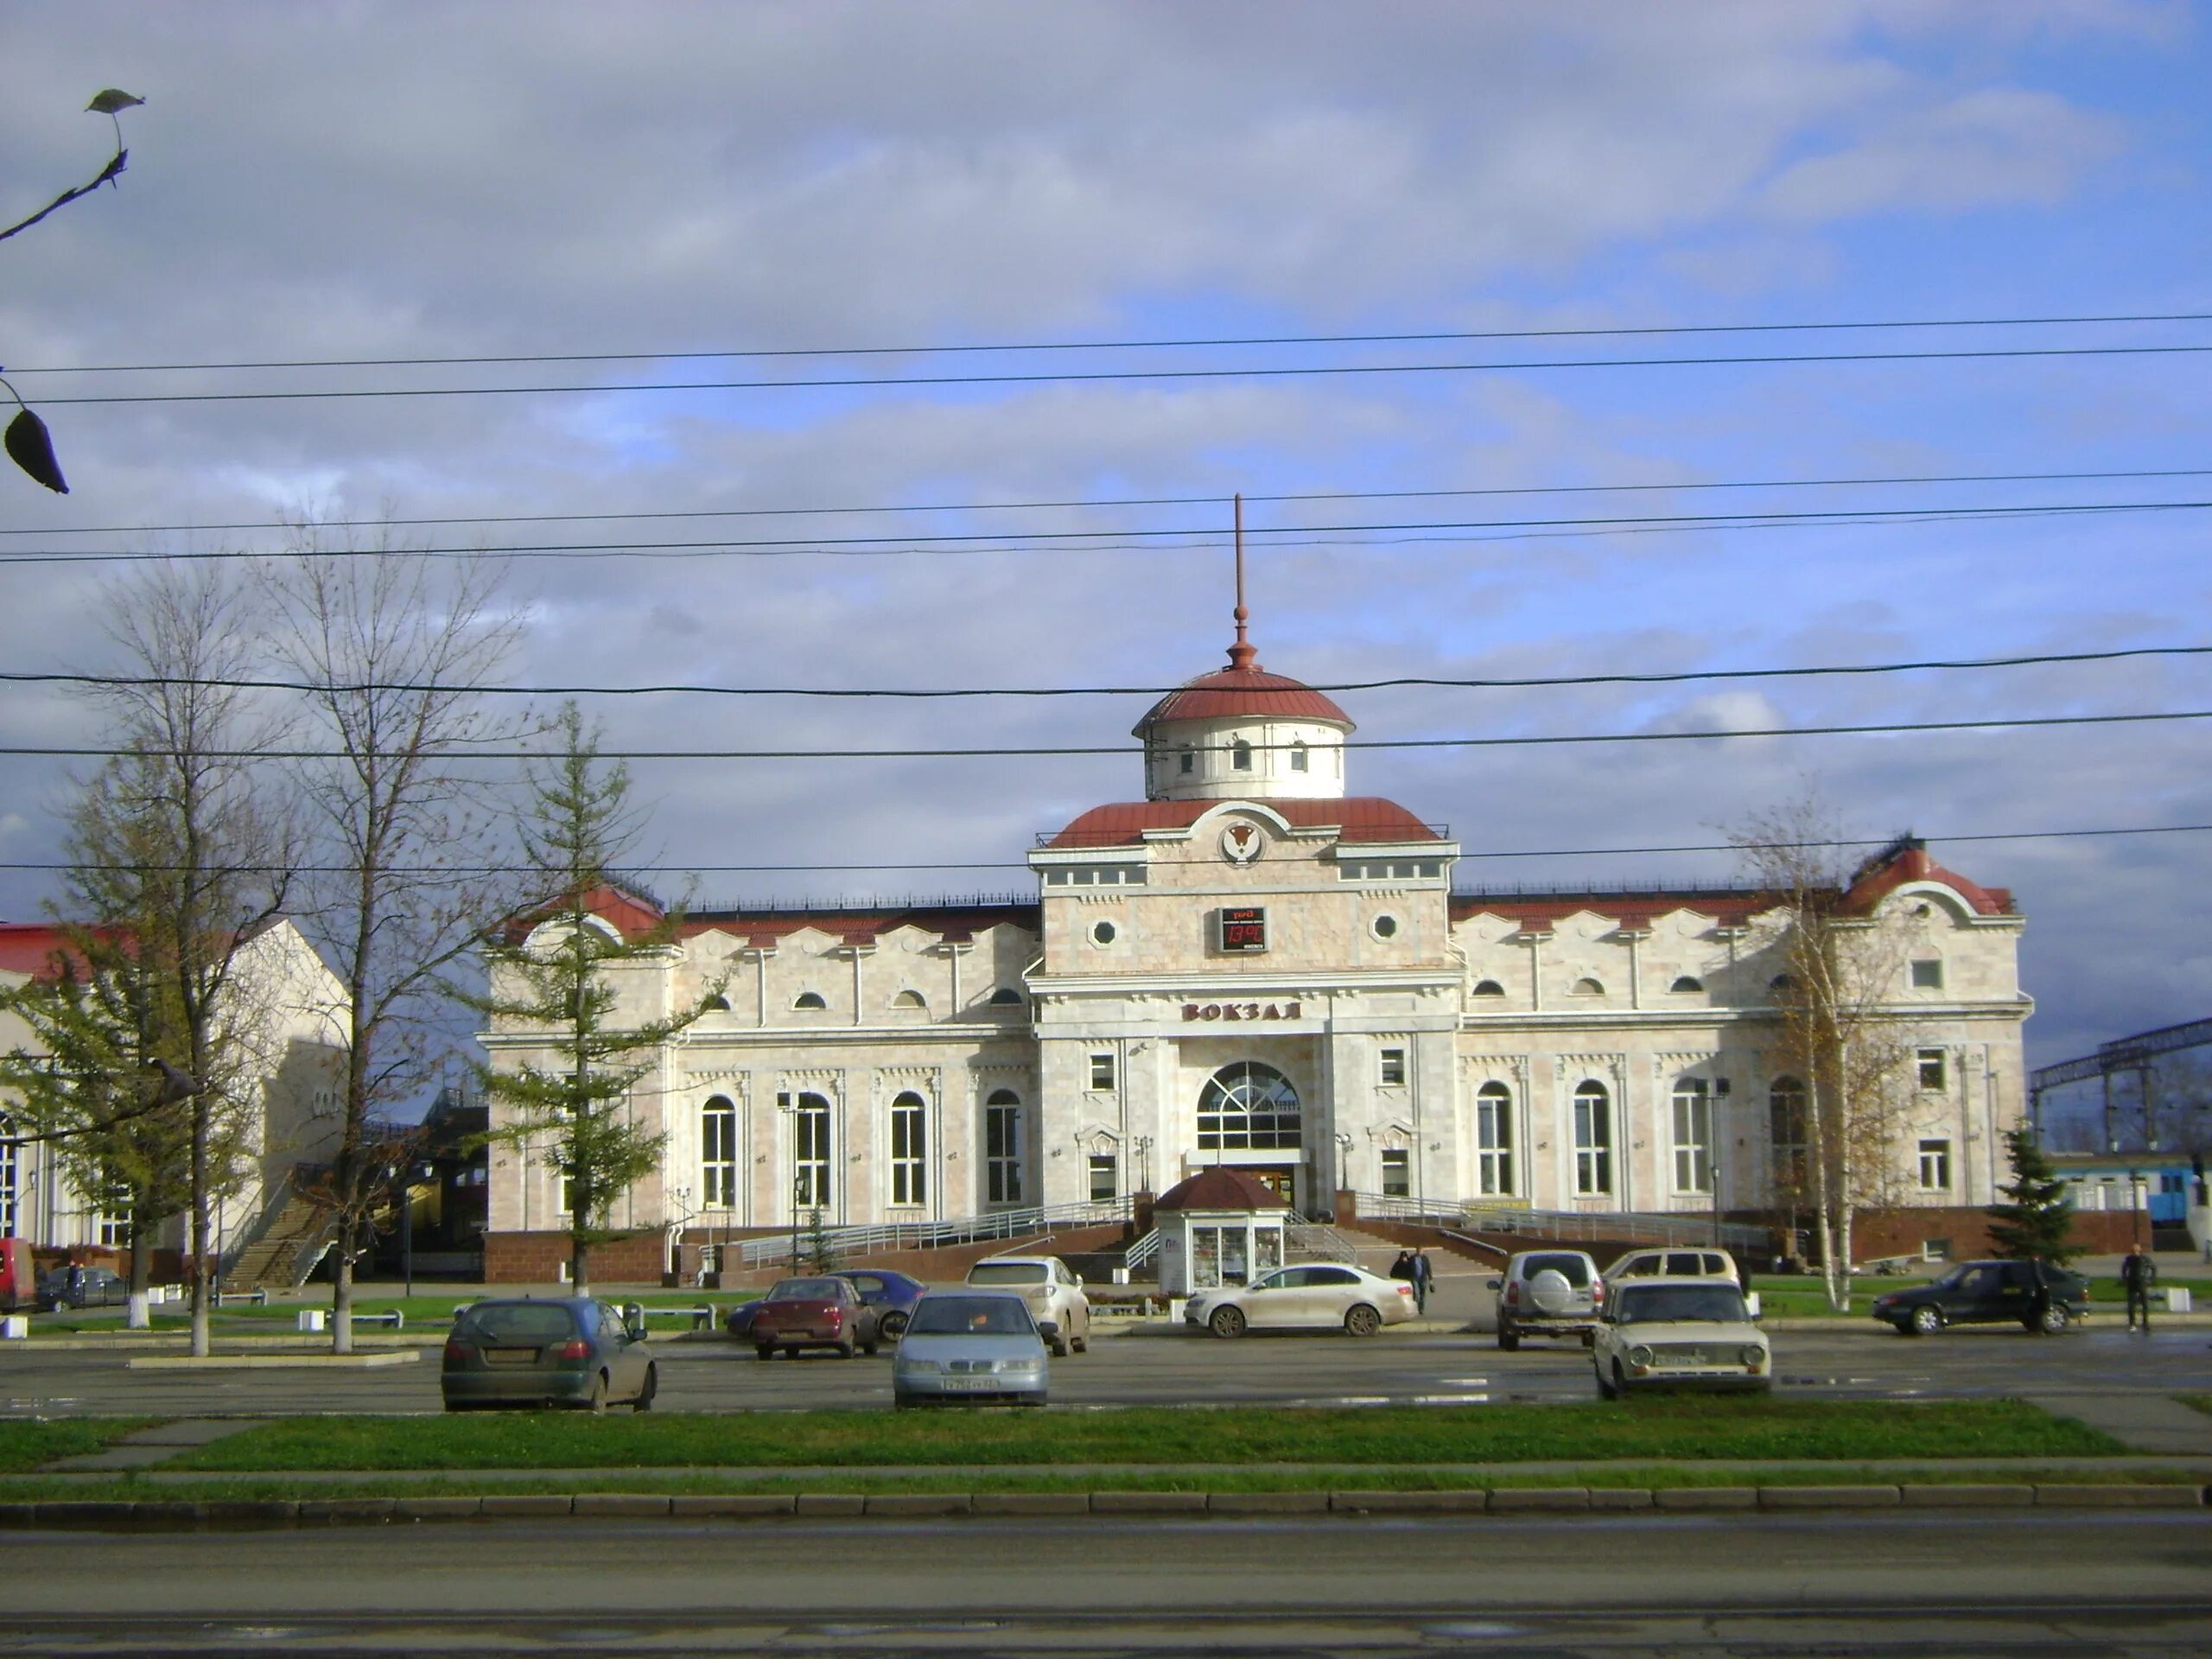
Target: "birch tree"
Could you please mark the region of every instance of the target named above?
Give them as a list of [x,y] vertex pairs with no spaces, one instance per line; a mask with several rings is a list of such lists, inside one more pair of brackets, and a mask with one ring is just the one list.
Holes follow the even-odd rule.
[[1758,942],[1763,959],[1774,963],[1774,999],[1778,1025],[1777,1058],[1802,1084],[1804,1151],[1798,1182],[1812,1217],[1830,1307],[1847,1309],[1854,1217],[1894,1195],[1897,1139],[1904,1116],[1914,1046],[1893,995],[1910,943],[1904,929],[1862,911],[1852,899],[1857,871],[1836,831],[1834,816],[1814,790],[1754,817],[1732,836],[1764,904]]
[[346,994],[334,1039],[340,1055],[335,1152],[315,1192],[332,1217],[334,1350],[351,1352],[354,1269],[392,1192],[388,1169],[412,1148],[392,1116],[432,1081],[454,1041],[443,990],[448,973],[514,899],[512,884],[496,878],[499,770],[479,755],[515,739],[518,723],[493,716],[484,696],[516,639],[517,623],[497,607],[498,569],[485,560],[444,565],[383,537],[364,544],[302,525],[289,555],[268,573],[285,620],[276,651],[302,686],[309,716],[297,780],[318,870],[301,920]]
[[592,1247],[624,1234],[609,1227],[614,1204],[633,1184],[657,1170],[666,1135],[639,1122],[632,1109],[632,1090],[655,1069],[658,1050],[702,1016],[723,988],[719,979],[683,1006],[647,1014],[623,994],[621,969],[663,957],[674,944],[678,918],[671,914],[646,934],[626,936],[594,914],[593,899],[619,882],[617,868],[641,826],[631,804],[628,769],[601,762],[596,737],[571,702],[556,720],[559,753],[536,771],[520,831],[524,871],[547,897],[489,944],[490,989],[471,1001],[496,1028],[539,1034],[550,1064],[526,1057],[515,1065],[479,1064],[479,1084],[495,1116],[491,1141],[513,1147],[525,1161],[542,1154],[564,1182],[572,1287],[587,1294]]

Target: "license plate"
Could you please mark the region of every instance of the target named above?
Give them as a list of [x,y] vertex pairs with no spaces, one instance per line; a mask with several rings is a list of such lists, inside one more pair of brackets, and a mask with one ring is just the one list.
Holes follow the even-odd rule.
[[488,1348],[483,1351],[483,1360],[488,1367],[534,1365],[537,1361],[540,1351],[536,1348]]
[[995,1389],[995,1378],[988,1377],[966,1376],[945,1377],[943,1386],[948,1391],[990,1391]]

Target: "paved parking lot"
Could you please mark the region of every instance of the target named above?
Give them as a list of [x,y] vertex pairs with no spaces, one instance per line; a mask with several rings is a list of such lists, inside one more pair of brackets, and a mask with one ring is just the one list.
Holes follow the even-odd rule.
[[[1415,1403],[1468,1407],[1507,1401],[1561,1402],[1592,1397],[1591,1368],[1576,1344],[1534,1344],[1508,1355],[1484,1335],[1387,1333],[1365,1342],[1338,1336],[1255,1337],[1233,1343],[1159,1329],[1100,1338],[1089,1353],[1052,1362],[1052,1403],[1064,1408],[1160,1405]],[[2132,1391],[2164,1395],[2203,1389],[2212,1371],[2212,1332],[2176,1327],[2146,1338],[2105,1327],[2044,1339],[2008,1329],[1954,1332],[1929,1340],[1907,1340],[1880,1332],[1778,1332],[1773,1337],[1781,1392],[1811,1398],[1943,1398]],[[419,1349],[419,1362],[368,1370],[127,1370],[125,1354],[22,1344],[0,1350],[0,1415],[127,1414],[184,1415],[436,1411],[439,1349]],[[690,1411],[888,1407],[889,1358],[842,1360],[830,1354],[760,1362],[744,1346],[657,1338],[663,1409]]]

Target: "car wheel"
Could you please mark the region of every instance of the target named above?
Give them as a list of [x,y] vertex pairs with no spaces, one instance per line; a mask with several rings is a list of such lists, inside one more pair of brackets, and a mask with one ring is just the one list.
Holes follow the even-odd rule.
[[1236,1338],[1246,1333],[1248,1322],[1243,1312],[1235,1306],[1224,1306],[1215,1310],[1208,1320],[1208,1329],[1218,1338]]
[[1055,1335],[1050,1341],[1050,1351],[1053,1357],[1068,1357],[1071,1351],[1071,1339],[1065,1335]]
[[1357,1338],[1372,1337],[1381,1329],[1382,1320],[1379,1313],[1370,1306],[1360,1305],[1349,1309],[1344,1315],[1344,1325],[1347,1333]]
[[893,1312],[886,1313],[880,1325],[880,1334],[883,1339],[894,1341],[902,1335],[909,1322],[909,1315],[902,1312]]
[[603,1414],[607,1409],[608,1392],[608,1378],[602,1371],[594,1377],[590,1392],[582,1408],[592,1414]]
[[1941,1308],[1932,1303],[1922,1305],[1913,1309],[1909,1320],[1909,1333],[1918,1336],[1928,1336],[1939,1333],[1944,1327],[1944,1318]]
[[872,1339],[861,1344],[861,1352],[868,1357],[872,1357],[876,1356],[879,1347],[879,1341]]
[[1090,1345],[1090,1341],[1087,1327],[1084,1335],[1071,1338],[1071,1345],[1075,1352],[1088,1353]]
[[1612,1401],[1622,1398],[1622,1383],[1618,1376],[1618,1361],[1613,1363],[1612,1374],[1609,1375],[1605,1368],[1592,1364],[1599,1395],[1603,1400]]
[[2062,1305],[2052,1303],[2043,1309],[2033,1327],[2043,1334],[2056,1334],[2064,1331],[2071,1321],[2069,1311]]
[[1497,1345],[1501,1351],[1516,1351],[1520,1341],[1520,1335],[1517,1330],[1509,1323],[1500,1322],[1497,1333]]
[[777,1348],[772,1344],[756,1344],[755,1347],[757,1358],[763,1363],[772,1359]]
[[836,1351],[840,1357],[849,1360],[855,1357],[857,1351],[857,1344],[854,1339],[849,1337],[836,1344]]
[[651,1410],[658,1391],[658,1364],[649,1364],[640,1391],[632,1402],[632,1413],[642,1413]]

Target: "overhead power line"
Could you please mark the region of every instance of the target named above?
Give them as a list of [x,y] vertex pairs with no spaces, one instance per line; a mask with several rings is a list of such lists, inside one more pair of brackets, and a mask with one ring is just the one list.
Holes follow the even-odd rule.
[[1462,342],[1489,340],[1596,338],[1641,338],[1789,333],[2181,323],[2212,321],[2212,312],[1939,319],[1866,320],[1745,324],[1662,325],[1484,330],[1433,330],[1363,334],[1051,340],[956,344],[790,347],[747,347],[582,353],[406,356],[41,367],[10,371],[20,375],[254,372],[327,368],[518,365],[571,363],[768,359],[1167,349],[1194,349]]
[[368,387],[43,396],[41,405],[175,404],[626,393],[1216,381],[1611,369],[2171,356],[2212,353],[2212,343],[2126,346],[1962,348],[1920,351],[1683,356],[1639,358],[1510,359],[1408,364],[1263,365],[1233,367],[1020,372],[932,375],[836,376],[797,378],[645,381],[400,388]]
[[[740,540],[723,538],[601,543],[551,542],[481,547],[435,546],[400,550],[411,556],[442,558],[676,559],[938,556],[1177,550],[1225,544],[1210,526],[1020,532],[1020,546],[1006,544],[1007,532]],[[1380,522],[1246,527],[1246,541],[1276,546],[1280,537],[1382,536],[1400,532],[1509,531],[1604,535],[1666,531],[1961,522],[2024,518],[2193,512],[2212,508],[2212,500],[2191,499],[1938,507],[1865,508],[1719,514],[1631,515],[1513,519]],[[269,556],[256,550],[30,550],[0,553],[0,565],[220,562]],[[344,546],[296,549],[298,556],[333,559],[372,559],[390,556],[393,549]],[[1356,548],[1365,543],[1349,540],[1332,544]],[[1480,539],[1456,535],[1433,539]]]
[[[196,534],[229,531],[410,528],[425,526],[671,521],[733,518],[981,513],[1225,505],[1231,498],[1225,494],[998,502],[859,505],[594,512],[410,517],[358,519],[275,520],[138,525],[0,526],[0,536]],[[2036,482],[2118,481],[2212,476],[2212,467],[1872,476],[1571,485],[1545,485],[1243,494],[1245,504],[1486,498],[1578,494],[1653,493]]]
[[[1307,689],[1330,694],[1407,688],[1512,690],[1878,675],[1935,671],[1963,671],[2113,662],[2139,658],[2212,656],[2212,645],[2168,645],[2068,652],[1770,668],[1514,677],[1401,676],[1371,680],[1307,683]],[[658,683],[627,686],[590,685],[485,686],[479,695],[523,697],[686,696],[915,700],[1161,696],[1179,689],[1179,685],[1109,685],[1053,687],[862,688]],[[442,689],[414,682],[374,682],[331,688],[305,681],[268,678],[207,678],[0,670],[0,683],[78,685],[116,689],[155,689],[193,684],[226,690],[417,693]]]
[[[2012,717],[1976,720],[1645,732],[1393,740],[1347,740],[1341,747],[1351,750],[1393,751],[1561,747],[1760,738],[1899,734],[2150,724],[2212,719],[2212,709],[2119,714]],[[601,749],[598,758],[608,761],[693,761],[932,760],[1127,756],[1127,744],[860,749]],[[130,751],[92,746],[0,745],[0,756],[89,760],[114,759]],[[319,748],[205,752],[209,760],[238,761],[265,760],[308,761],[352,759],[338,752]],[[464,758],[482,762],[535,762],[558,759],[554,752],[523,749],[470,751]],[[1300,746],[1294,744],[1251,744],[1255,752],[1288,751]],[[398,754],[379,752],[376,759],[399,759]]]
[[[1872,836],[1782,842],[1676,843],[1626,847],[1491,849],[1460,851],[1458,861],[1554,858],[1670,856],[1777,849],[1820,849],[1881,846],[1889,837]],[[1024,869],[1029,867],[1024,859],[955,861],[861,861],[736,864],[651,863],[631,868],[636,875],[827,874],[838,872],[912,873]],[[2014,830],[1923,836],[1924,842],[1942,845],[2145,836],[2212,832],[2212,823],[2042,830]],[[397,874],[446,875],[457,879],[511,874],[512,866],[402,867]],[[228,866],[240,874],[345,874],[352,872],[351,865]],[[0,861],[0,871],[54,874],[79,867],[61,861]],[[177,866],[145,865],[137,867],[150,873],[174,873]]]

